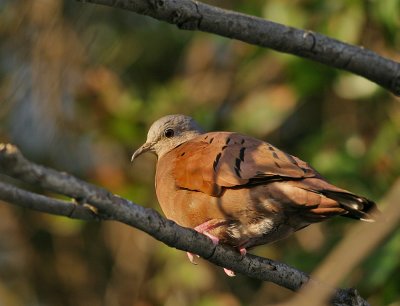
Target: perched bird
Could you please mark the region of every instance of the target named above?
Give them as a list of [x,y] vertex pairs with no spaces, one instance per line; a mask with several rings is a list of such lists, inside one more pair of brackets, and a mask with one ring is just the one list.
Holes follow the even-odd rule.
[[[320,174],[305,162],[296,157],[282,151],[266,142],[234,132],[213,132],[205,133],[191,117],[183,115],[170,115],[161,118],[152,124],[148,133],[146,142],[132,156],[132,161],[141,154],[148,151],[156,154],[158,158],[156,172],[155,184],[157,197],[165,216],[182,226],[193,228],[211,238],[213,242],[230,245],[236,248],[245,256],[247,249],[281,239],[313,223],[322,221],[337,215],[372,222],[376,206],[374,202],[328,183]],[[233,272],[225,269],[228,275],[233,275]],[[193,263],[193,255],[188,253],[190,259]]]

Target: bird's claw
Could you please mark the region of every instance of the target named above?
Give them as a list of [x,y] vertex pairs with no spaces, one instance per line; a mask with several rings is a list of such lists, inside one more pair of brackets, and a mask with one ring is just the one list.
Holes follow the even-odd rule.
[[189,260],[192,264],[197,265],[196,260],[195,262],[195,257],[199,258],[201,256],[188,252],[187,251],[187,255]]
[[235,272],[229,269],[225,268],[223,268],[224,271],[226,275],[230,277],[234,277],[236,276]]

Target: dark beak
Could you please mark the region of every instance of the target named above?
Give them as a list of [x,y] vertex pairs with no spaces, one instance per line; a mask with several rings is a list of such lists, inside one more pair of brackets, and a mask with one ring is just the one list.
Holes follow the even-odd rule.
[[134,152],[131,158],[131,162],[140,155],[146,152],[151,150],[153,145],[153,143],[147,143],[147,142],[144,144]]

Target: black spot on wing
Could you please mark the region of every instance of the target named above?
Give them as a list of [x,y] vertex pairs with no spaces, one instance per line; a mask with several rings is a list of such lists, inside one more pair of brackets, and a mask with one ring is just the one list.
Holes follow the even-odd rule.
[[281,166],[279,165],[280,164],[275,161],[274,162],[276,167],[277,166],[279,168],[281,168]]
[[239,178],[241,178],[240,169],[239,169],[235,167],[234,169],[236,174]]
[[312,170],[302,167],[299,167],[303,170],[304,174],[307,174],[312,172]]
[[211,145],[212,141],[213,143],[214,137],[212,137],[209,142]]
[[225,144],[228,145],[231,139],[231,138],[228,137]]
[[220,153],[218,153],[215,160],[214,161],[213,166],[215,172],[217,167],[222,154]]
[[234,170],[235,168],[235,172],[238,177],[242,178],[241,174],[240,173],[240,169],[239,169],[235,167]]
[[279,157],[275,150],[275,148],[271,145],[268,144],[268,148],[270,152],[271,150],[273,157],[273,158],[278,159],[279,159]]
[[290,162],[297,166],[299,166],[297,162],[293,156],[285,152],[284,153],[285,155]]
[[240,166],[242,161],[240,160],[242,159],[236,158],[235,162],[235,166],[234,169],[237,176],[241,178],[241,177],[240,170],[241,172]]
[[244,144],[245,140],[246,139],[242,139],[240,143],[240,144]]
[[247,148],[243,147],[240,149],[239,155],[239,159],[242,161],[244,161],[244,153],[246,149]]
[[[290,162],[302,170],[305,175],[308,174],[312,173],[313,171],[310,169],[306,167],[301,167],[293,156],[285,152],[284,153],[286,157],[287,157]],[[307,166],[309,165],[307,164],[306,164]]]
[[222,150],[224,150],[229,146],[226,145],[225,144],[222,148]]
[[184,152],[180,155],[181,157],[185,155],[186,152]]
[[203,139],[207,140],[208,136],[208,135]]
[[236,158],[235,162],[235,166],[240,172],[240,168],[241,160],[239,158]]

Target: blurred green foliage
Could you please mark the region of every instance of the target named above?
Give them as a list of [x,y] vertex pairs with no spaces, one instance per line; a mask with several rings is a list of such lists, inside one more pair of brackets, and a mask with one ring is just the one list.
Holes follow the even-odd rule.
[[[148,127],[156,119],[167,114],[182,113],[192,115],[207,129],[234,130],[264,139],[309,162],[335,184],[379,201],[400,173],[400,100],[365,79],[306,60],[204,33],[183,31],[165,23],[124,11],[85,3],[57,0],[16,1],[2,0],[0,7],[0,140],[16,143],[26,156],[46,165],[71,172],[145,206],[158,208],[153,186],[155,157],[144,156],[132,166],[129,162],[130,154],[145,140]],[[138,231],[112,222],[97,223],[76,221],[1,205],[0,240],[0,305],[192,305],[196,306],[263,305],[283,301],[292,295],[288,290],[240,276],[228,279],[219,268],[199,259],[199,266],[190,265],[183,252],[169,248]],[[207,1],[219,6],[267,18],[274,21],[319,32],[350,43],[362,45],[394,60],[400,61],[400,0],[333,0],[259,0],[255,1]],[[350,275],[343,285],[356,288],[373,305],[400,305],[400,231],[396,231]],[[285,262],[310,273],[356,221],[337,218],[326,223],[314,225],[283,241],[253,250],[256,254]]]

